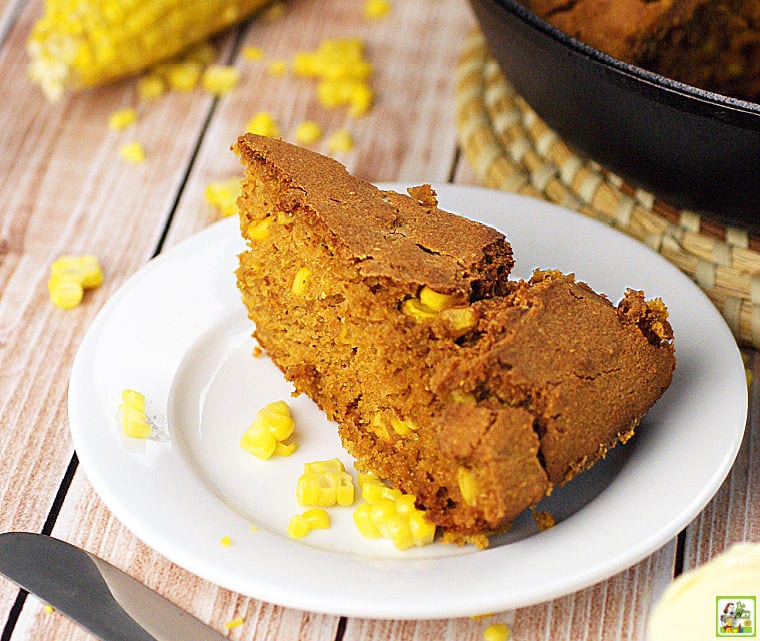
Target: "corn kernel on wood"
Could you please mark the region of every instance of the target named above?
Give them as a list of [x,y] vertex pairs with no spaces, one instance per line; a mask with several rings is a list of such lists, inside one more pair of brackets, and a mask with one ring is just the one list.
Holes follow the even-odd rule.
[[46,0],[44,14],[33,26],[27,42],[27,50],[30,57],[29,74],[39,84],[49,99],[58,100],[68,91],[97,85],[135,74],[173,56],[242,20],[267,4],[267,0],[129,0]]

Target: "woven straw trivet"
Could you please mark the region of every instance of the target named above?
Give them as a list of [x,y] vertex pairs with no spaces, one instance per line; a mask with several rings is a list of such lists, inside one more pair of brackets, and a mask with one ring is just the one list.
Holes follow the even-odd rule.
[[690,276],[703,289],[720,311],[739,342],[760,349],[760,239],[744,230],[726,226],[689,211],[675,209],[646,192],[632,188],[594,162],[578,156],[536,114],[515,91],[489,54],[482,34],[477,30],[468,37],[458,65],[456,115],[460,142],[467,158],[479,179],[489,187],[538,197],[570,208],[606,223],[645,243]]

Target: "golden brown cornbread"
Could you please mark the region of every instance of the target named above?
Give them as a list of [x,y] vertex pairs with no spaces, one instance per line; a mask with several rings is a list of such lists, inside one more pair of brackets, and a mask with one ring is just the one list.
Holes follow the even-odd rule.
[[502,530],[520,512],[538,502],[552,487],[592,464],[610,447],[629,437],[634,425],[667,387],[674,367],[672,336],[663,304],[645,301],[641,293],[628,291],[618,308],[583,284],[557,272],[537,272],[529,282],[507,280],[513,262],[511,248],[501,232],[439,209],[429,186],[416,187],[409,196],[383,191],[348,174],[339,162],[277,140],[246,134],[233,147],[246,167],[239,204],[241,230],[247,244],[236,275],[258,342],[300,393],[306,393],[338,424],[342,442],[360,469],[373,471],[396,487],[415,496],[430,518],[453,538]]
[[570,0],[523,0],[524,4],[540,17],[579,40],[624,61],[703,89],[752,101],[760,100],[760,3],[756,0]]

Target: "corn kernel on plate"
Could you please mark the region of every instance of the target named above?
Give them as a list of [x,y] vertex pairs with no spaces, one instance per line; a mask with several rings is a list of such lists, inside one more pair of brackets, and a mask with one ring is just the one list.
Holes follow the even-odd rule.
[[[671,539],[706,505],[729,471],[740,444],[746,419],[747,393],[743,363],[731,333],[711,303],[689,279],[653,251],[598,222],[541,201],[480,188],[437,185],[442,208],[471,215],[506,232],[517,258],[516,276],[528,276],[536,266],[571,271],[615,300],[629,286],[645,289],[649,297],[662,296],[669,308],[676,338],[677,368],[672,386],[646,417],[633,440],[542,502],[538,508],[551,514],[557,524],[541,532],[528,512],[486,550],[433,543],[400,550],[388,539],[360,535],[353,515],[359,505],[302,506],[297,499],[297,485],[307,463],[321,462],[305,470],[349,475],[358,482],[351,459],[340,447],[336,430],[307,397],[290,397],[291,388],[266,356],[252,357],[255,345],[232,275],[242,246],[235,219],[225,219],[156,258],[132,277],[101,310],[80,346],[71,375],[69,398],[70,429],[82,467],[109,509],[143,541],[174,562],[224,588],[289,607],[332,614],[379,618],[412,619],[466,616],[504,610],[548,600],[598,582],[640,561]],[[241,446],[241,438],[261,410],[273,402],[265,422],[290,451],[262,459]],[[123,436],[117,416],[124,389],[145,395],[145,416],[154,428],[147,440]],[[382,185],[402,192],[404,185]],[[254,433],[254,451],[262,443]],[[373,529],[359,521],[367,535]]]

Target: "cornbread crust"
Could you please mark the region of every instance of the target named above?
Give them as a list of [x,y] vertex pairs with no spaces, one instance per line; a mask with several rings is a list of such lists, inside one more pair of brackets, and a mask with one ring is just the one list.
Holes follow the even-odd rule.
[[[239,204],[241,231],[247,243],[237,271],[238,284],[258,341],[299,392],[308,394],[339,426],[340,439],[360,470],[372,471],[405,492],[414,494],[419,505],[452,541],[505,529],[514,517],[593,462],[617,441],[629,438],[633,426],[667,387],[674,367],[672,337],[664,306],[629,291],[617,309],[583,284],[557,272],[537,272],[530,281],[508,281],[513,262],[511,248],[502,233],[437,208],[433,191],[426,185],[412,189],[409,196],[382,191],[352,176],[336,161],[277,140],[246,134],[233,147],[246,167]],[[407,303],[419,301],[426,287],[447,297],[442,309],[418,316],[408,311]]]
[[760,100],[760,2],[752,0],[522,0],[525,5],[548,22],[581,41],[624,61],[703,89],[751,101]]

